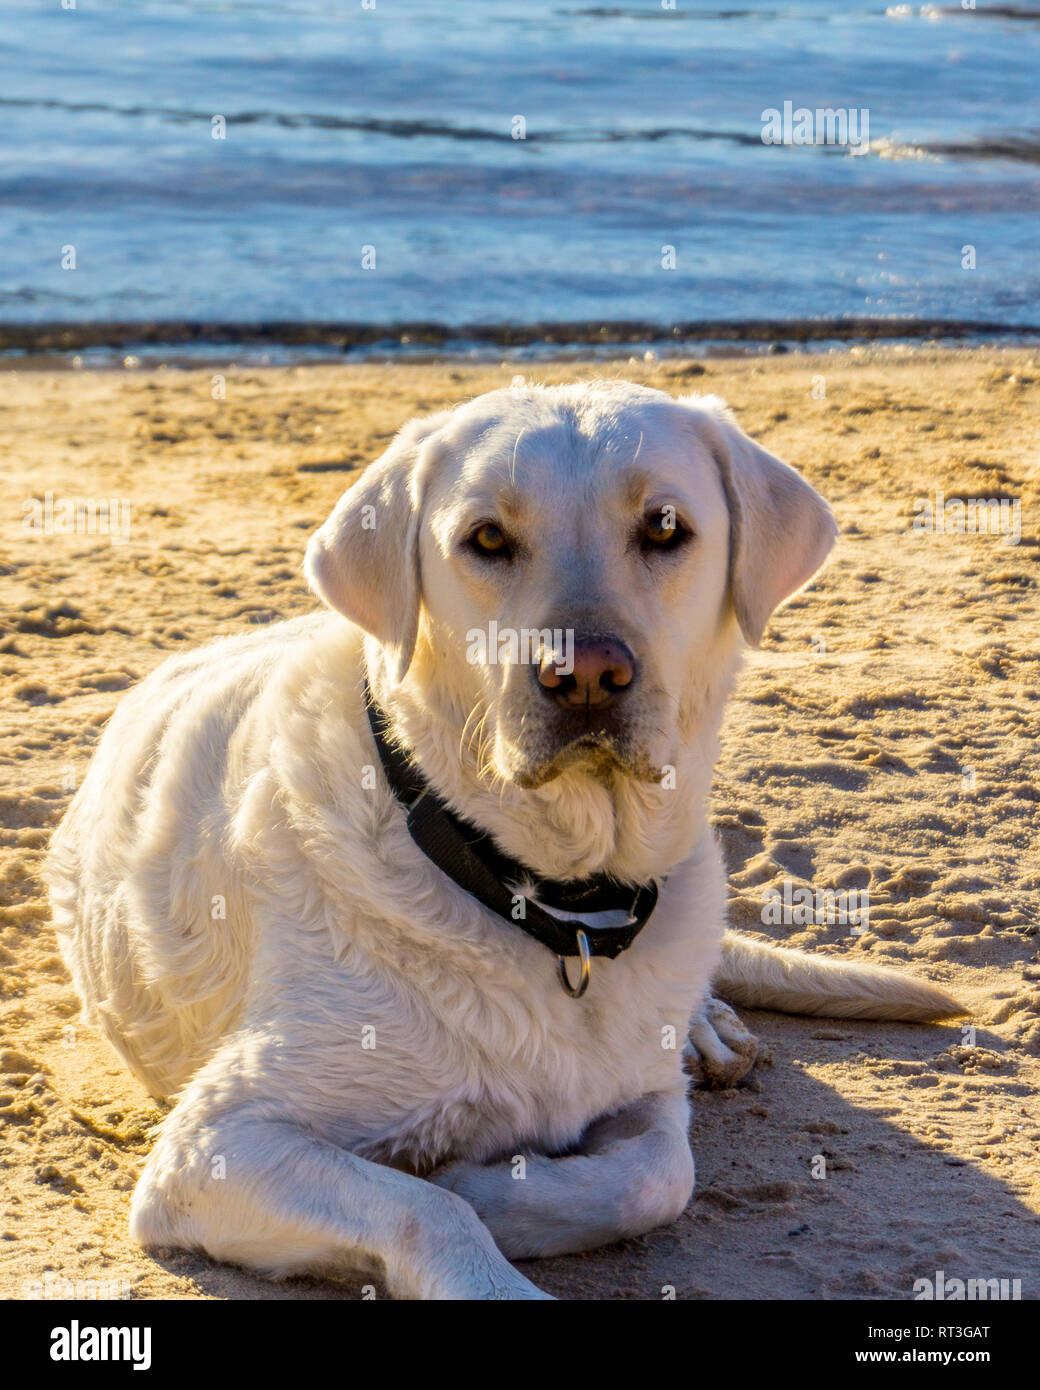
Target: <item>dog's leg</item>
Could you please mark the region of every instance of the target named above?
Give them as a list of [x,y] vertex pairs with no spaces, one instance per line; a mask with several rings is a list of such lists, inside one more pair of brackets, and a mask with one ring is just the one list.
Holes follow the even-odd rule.
[[135,1190],[131,1214],[131,1236],[144,1246],[201,1249],[213,1258],[242,1265],[276,1277],[299,1273],[361,1273],[381,1276],[396,1297],[432,1299],[530,1299],[549,1298],[509,1265],[471,1207],[462,1198],[418,1178],[360,1158],[285,1121],[240,1109],[210,1119],[206,1113],[172,1114]]
[[709,994],[691,1018],[688,1041],[683,1053],[684,1067],[698,1085],[724,1089],[733,1086],[751,1071],[758,1056],[758,1041],[729,1006],[714,996]]
[[684,1092],[650,1094],[613,1115],[594,1122],[583,1137],[578,1155],[556,1158],[530,1154],[487,1165],[457,1162],[431,1175],[431,1181],[465,1198],[486,1224],[500,1249],[511,1259],[577,1252],[640,1234],[675,1220],[688,1203],[694,1186],[694,1165],[688,1139],[689,1105]]

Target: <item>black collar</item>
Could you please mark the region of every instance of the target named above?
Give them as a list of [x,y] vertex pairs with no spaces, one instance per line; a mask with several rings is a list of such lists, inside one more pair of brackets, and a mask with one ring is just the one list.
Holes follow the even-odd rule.
[[[631,945],[657,905],[658,887],[654,881],[637,888],[623,886],[603,873],[579,880],[557,881],[544,879],[522,863],[501,853],[488,835],[455,815],[432,789],[406,752],[390,741],[388,716],[377,706],[366,683],[365,696],[371,730],[386,778],[397,800],[407,809],[407,826],[415,843],[440,870],[494,913],[534,938],[560,957],[582,956],[583,982],[587,985],[588,955],[614,958]],[[625,911],[633,920],[623,926],[605,927],[555,918],[528,898],[520,904],[525,915],[517,917],[518,897],[513,888],[529,884],[543,901],[560,910],[591,913],[612,909]]]

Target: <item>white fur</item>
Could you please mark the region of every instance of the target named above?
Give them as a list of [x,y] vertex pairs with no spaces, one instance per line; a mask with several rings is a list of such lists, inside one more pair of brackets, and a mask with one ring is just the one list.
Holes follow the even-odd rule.
[[[743,438],[717,408],[618,383],[494,394],[405,431],[338,507],[309,548],[308,576],[333,610],[214,644],[165,663],[123,701],[55,838],[50,868],[56,922],[79,993],[115,1048],[154,1095],[177,1100],[133,1196],[131,1233],[145,1245],[191,1247],[274,1274],[323,1270],[379,1273],[401,1297],[542,1298],[506,1258],[579,1250],[673,1220],[693,1191],[682,1044],[695,1014],[694,1048],[716,1074],[742,1045],[739,1023],[706,1003],[723,942],[724,871],[705,816],[719,722],[745,637],[756,642],[769,610],[810,577],[834,538],[829,511],[804,482]],[[417,850],[378,767],[362,702],[366,674],[404,744],[453,807],[538,872],[559,878],[605,871],[630,881],[665,877],[657,910],[635,944],[615,961],[595,959],[589,993],[575,1001],[560,989],[555,956],[460,890]],[[633,769],[605,775],[579,761],[526,788],[514,780],[530,765],[523,673],[473,668],[462,659],[461,635],[478,618],[542,620],[575,602],[588,623],[618,623],[639,647],[647,694],[633,717]],[[661,575],[617,541],[623,504],[614,486],[636,455],[648,493],[676,496],[698,528],[689,557]],[[453,546],[469,497],[510,485],[525,506],[531,555],[506,583],[470,569]],[[644,768],[675,767],[677,791],[665,791]],[[383,524],[367,531],[359,518],[367,505]]]

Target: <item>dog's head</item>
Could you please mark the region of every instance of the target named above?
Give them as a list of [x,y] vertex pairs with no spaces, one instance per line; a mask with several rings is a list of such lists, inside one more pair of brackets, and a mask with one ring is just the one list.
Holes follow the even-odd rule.
[[442,705],[448,701],[477,741],[484,769],[520,787],[541,786],[569,768],[581,768],[602,781],[620,774],[654,782],[675,758],[690,719],[689,692],[701,686],[717,644],[738,629],[756,646],[771,612],[816,573],[837,534],[829,507],[798,474],[746,438],[717,400],[673,397],[642,386],[612,383],[496,390],[450,412],[410,423],[342,499],[308,545],[307,578],[324,601],[367,631],[381,646],[384,679],[417,683]]

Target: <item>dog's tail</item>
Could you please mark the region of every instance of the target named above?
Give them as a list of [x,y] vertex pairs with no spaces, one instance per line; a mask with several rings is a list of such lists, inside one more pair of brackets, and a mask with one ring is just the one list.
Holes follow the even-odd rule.
[[879,966],[806,954],[795,950],[779,948],[727,930],[714,988],[725,1000],[739,1005],[804,1015],[854,1019],[934,1021],[966,1014],[970,1011],[932,983]]

